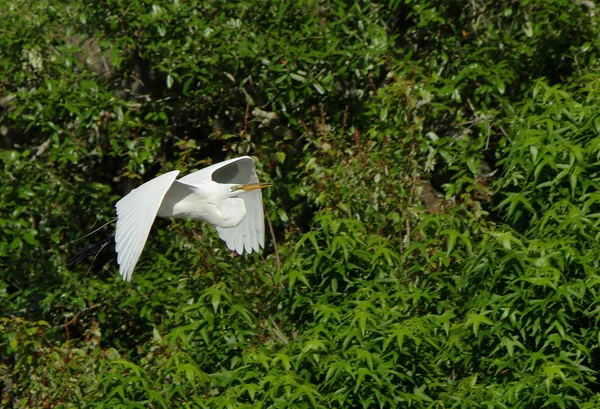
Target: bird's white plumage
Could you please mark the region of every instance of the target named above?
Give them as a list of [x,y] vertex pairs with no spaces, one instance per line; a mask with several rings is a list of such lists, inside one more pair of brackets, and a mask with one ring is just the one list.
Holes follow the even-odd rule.
[[[256,183],[245,181],[251,179],[258,181],[256,174],[255,165],[253,159],[247,156],[230,159],[204,168],[183,177],[178,181],[184,183],[194,186],[198,185],[208,180],[213,180],[219,183],[232,183],[236,184],[251,183]],[[219,172],[217,175],[212,175],[217,171],[226,168],[228,170]]]
[[[262,193],[259,189],[243,193],[239,197],[243,199],[246,209],[246,215],[240,224],[234,227],[226,228],[215,226],[220,238],[226,242],[227,247],[241,255],[245,249],[247,253],[258,252],[260,247],[264,248],[264,217],[262,201]],[[179,181],[191,185],[195,185],[209,179],[219,183],[231,183],[238,184],[259,183],[253,159],[246,156],[215,164],[186,176],[182,177]]]
[[178,175],[180,171],[172,171],[157,177],[133,190],[116,204],[117,218],[117,224],[115,237],[117,260],[120,267],[120,272],[124,280],[130,281],[134,269],[141,254],[153,223],[163,199]]
[[228,248],[239,253],[257,251],[264,246],[264,217],[262,203],[262,194],[260,188],[248,191],[230,188],[234,186],[259,183],[253,159],[246,156],[225,161],[200,170],[176,180],[179,171],[175,171],[164,174],[148,182],[133,190],[116,204],[118,220],[115,238],[121,274],[125,280],[130,281],[134,269],[143,249],[155,217],[180,217],[207,221],[213,224],[222,240],[226,242]]

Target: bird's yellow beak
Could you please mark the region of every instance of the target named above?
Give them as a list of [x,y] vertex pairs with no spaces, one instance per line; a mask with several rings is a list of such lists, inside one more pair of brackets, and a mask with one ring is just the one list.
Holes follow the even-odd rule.
[[264,183],[253,183],[249,184],[237,185],[232,187],[232,191],[243,190],[244,192],[248,192],[254,190],[260,189],[267,188],[271,186],[271,185],[272,184],[263,182]]

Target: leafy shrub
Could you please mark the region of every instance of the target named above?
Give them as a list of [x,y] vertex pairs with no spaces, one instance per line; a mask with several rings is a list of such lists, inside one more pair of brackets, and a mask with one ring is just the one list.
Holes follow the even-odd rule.
[[[32,0],[3,4],[0,43],[0,165],[3,187],[0,191],[0,396],[2,407],[395,407],[466,408],[597,407],[598,350],[597,306],[598,237],[598,20],[591,2],[394,1],[381,3],[281,2],[153,2],[50,3]],[[270,238],[262,255],[238,257],[227,251],[210,226],[195,222],[157,220],[131,285],[120,281],[110,246],[93,261],[70,269],[67,262],[77,246],[97,240],[71,241],[113,219],[115,201],[142,182],[173,168],[186,172],[241,153],[255,155],[260,177],[275,184],[265,197]]]

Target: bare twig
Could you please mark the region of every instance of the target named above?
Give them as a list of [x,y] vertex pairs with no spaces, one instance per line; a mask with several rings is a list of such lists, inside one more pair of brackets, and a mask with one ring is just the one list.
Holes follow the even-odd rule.
[[118,219],[116,218],[114,218],[109,221],[98,228],[87,234],[86,235],[79,238],[66,243],[66,245],[70,245],[71,244],[79,241],[84,239],[97,232],[108,225],[108,224],[112,223]]
[[67,321],[65,316],[65,321],[62,325],[68,330],[67,326],[75,324],[81,314],[81,313],[89,311],[103,306],[104,304],[103,303],[99,303],[99,304],[92,305],[94,306],[84,308],[75,314],[71,320]]
[[289,338],[283,334],[283,333],[279,328],[275,322],[275,321],[271,319],[270,321],[271,325],[271,328],[274,334],[281,340],[283,344],[285,344],[289,343]]
[[106,241],[100,248],[94,257],[86,274],[89,274],[93,266],[93,264],[96,260],[101,251],[109,244],[109,241]]
[[276,259],[276,265],[277,271],[279,271],[281,266],[279,254],[275,236],[271,221],[270,220],[270,216],[268,211],[265,206],[264,208],[265,212],[267,221],[272,238],[273,242],[274,251]]

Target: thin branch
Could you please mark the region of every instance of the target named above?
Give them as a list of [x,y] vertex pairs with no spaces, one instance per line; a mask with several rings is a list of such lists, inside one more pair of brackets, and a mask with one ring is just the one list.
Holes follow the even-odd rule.
[[97,232],[107,226],[107,225],[112,223],[116,221],[117,219],[118,218],[113,218],[106,223],[89,233],[84,236],[66,243],[66,245],[69,245],[82,240]]
[[271,221],[270,220],[270,216],[266,206],[263,205],[265,212],[267,221],[272,238],[273,242],[274,251],[276,259],[276,265],[277,271],[279,271],[281,266],[279,254],[275,236]]
[[289,338],[283,334],[283,333],[279,328],[273,319],[270,320],[271,326],[271,328],[274,334],[280,339],[283,344],[285,344],[289,343]]

